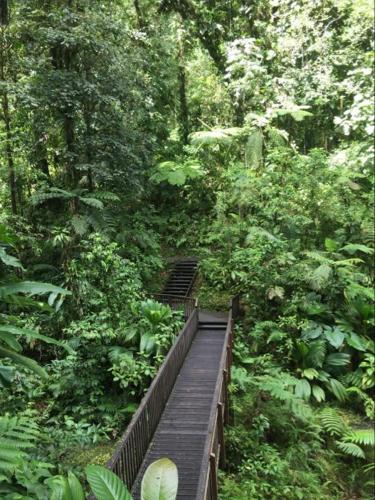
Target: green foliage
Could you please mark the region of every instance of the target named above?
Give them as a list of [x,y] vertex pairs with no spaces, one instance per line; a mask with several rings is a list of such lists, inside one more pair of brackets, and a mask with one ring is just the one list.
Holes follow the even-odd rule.
[[[222,498],[358,498],[368,496],[371,468],[361,469],[371,458],[372,438],[366,433],[373,420],[374,348],[372,338],[374,329],[373,112],[372,44],[373,10],[368,0],[215,2],[166,0],[156,3],[75,0],[62,6],[57,2],[13,0],[0,13],[0,297],[0,406],[9,415],[35,419],[50,440],[21,458],[11,478],[14,496],[50,499],[49,483],[54,485],[57,497],[82,494],[74,476],[65,477],[76,454],[85,453],[90,446],[118,438],[181,327],[181,316],[147,297],[162,288],[164,258],[175,254],[200,255],[200,279],[197,291],[203,307],[227,311],[228,298],[240,292],[244,322],[237,327],[232,391],[236,421],[228,433],[230,471],[222,480]],[[50,462],[59,463],[58,477],[51,479]],[[74,473],[80,478],[82,462]]]
[[142,500],[175,500],[177,496],[178,484],[178,473],[176,465],[169,458],[162,458],[149,465],[142,479],[141,492],[141,496]]
[[183,186],[188,180],[198,178],[205,174],[202,168],[198,163],[192,160],[180,164],[170,161],[163,162],[158,165],[150,178],[153,181],[157,183],[166,182],[175,186]]
[[85,500],[85,495],[81,484],[75,475],[70,471],[67,478],[63,476],[55,476],[48,481],[52,491],[51,494],[51,499],[56,500]]
[[2,481],[9,482],[15,471],[22,463],[23,459],[25,459],[29,450],[36,447],[36,443],[40,437],[40,433],[37,424],[23,418],[0,416],[0,476]]
[[91,465],[86,468],[87,479],[91,487],[93,492],[98,500],[131,500],[131,497],[123,483],[115,474],[101,466]]

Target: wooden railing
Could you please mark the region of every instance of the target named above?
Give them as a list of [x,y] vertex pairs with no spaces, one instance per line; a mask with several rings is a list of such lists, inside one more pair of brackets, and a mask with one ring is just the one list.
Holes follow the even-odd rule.
[[192,308],[190,299],[184,298],[189,304],[190,313],[186,323],[166,357],[158,372],[133,417],[113,456],[106,466],[125,482],[130,491],[132,488],[145,455],[160,419],[181,367],[197,330],[198,324],[198,313],[197,304],[194,300]]
[[193,298],[185,296],[178,296],[167,294],[153,294],[152,297],[155,300],[164,304],[168,304],[173,310],[179,311],[183,311],[185,322],[189,317],[194,309],[197,301]]
[[233,333],[233,324],[234,318],[239,314],[239,300],[237,296],[231,302],[225,338],[225,347],[220,361],[219,374],[216,384],[210,415],[208,431],[205,443],[204,455],[202,463],[196,500],[218,500],[218,492],[217,473],[219,466],[225,467],[226,459],[224,436],[224,425],[229,421],[229,405],[228,386],[230,382],[230,373],[232,361]]

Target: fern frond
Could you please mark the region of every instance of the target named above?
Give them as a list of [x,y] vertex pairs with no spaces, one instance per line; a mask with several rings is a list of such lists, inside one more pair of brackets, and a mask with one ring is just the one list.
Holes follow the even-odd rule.
[[326,342],[323,340],[317,340],[309,343],[309,348],[308,352],[306,356],[306,361],[307,365],[316,368],[321,368],[324,362],[326,354]]
[[279,129],[268,125],[267,129],[268,135],[270,142],[276,146],[282,146],[286,144],[288,140],[289,136],[289,135],[285,130]]
[[112,192],[106,191],[95,191],[94,195],[96,199],[106,201],[112,201],[116,202],[120,201],[120,199],[118,195]]
[[232,127],[232,128],[221,129],[219,128],[208,131],[200,131],[190,134],[191,142],[194,146],[220,144],[224,144],[228,145],[232,143],[234,139],[243,135],[244,135],[245,131],[243,128]]
[[332,273],[332,269],[330,265],[326,263],[322,263],[319,267],[315,269],[310,276],[310,285],[313,290],[318,291],[326,287],[328,283]]
[[88,232],[90,224],[88,219],[86,216],[76,215],[71,219],[71,224],[76,234],[82,236]]
[[35,447],[37,442],[40,438],[40,433],[37,424],[25,418],[9,417],[0,417],[0,474],[13,473],[16,468],[25,457],[27,451]]
[[375,446],[375,433],[374,429],[353,429],[344,435],[343,440],[346,442],[351,442],[365,446]]
[[329,434],[333,436],[342,436],[345,429],[345,424],[343,420],[340,416],[334,409],[330,408],[324,408],[319,414],[322,425],[325,431]]
[[350,455],[357,458],[361,458],[365,459],[365,454],[361,447],[353,443],[349,443],[341,441],[336,441],[336,444],[340,450],[344,452],[345,454]]
[[305,251],[302,253],[312,260],[318,262],[328,264],[334,264],[335,261],[334,261],[326,256],[326,252],[312,251]]
[[373,221],[371,220],[372,221],[367,221],[362,223],[361,231],[362,233],[362,241],[367,245],[371,245],[373,248],[375,245],[375,229]]

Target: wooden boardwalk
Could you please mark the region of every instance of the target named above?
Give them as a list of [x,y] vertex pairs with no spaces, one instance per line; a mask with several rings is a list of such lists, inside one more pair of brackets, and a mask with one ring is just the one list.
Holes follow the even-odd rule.
[[228,313],[199,311],[197,302],[189,297],[193,288],[198,262],[191,258],[177,262],[162,294],[156,296],[156,300],[167,303],[174,309],[180,309],[184,312],[185,323],[133,417],[108,464],[109,468],[121,478],[132,492],[134,500],[140,500],[141,480],[148,465],[159,458],[169,458],[177,465],[179,477],[178,500],[218,500],[217,472],[219,465],[225,465],[224,425],[228,420],[229,411],[228,388],[232,358],[233,332],[233,320],[238,315],[239,305],[238,298],[232,299]]
[[176,463],[179,473],[178,500],[189,500],[197,498],[199,481],[204,455],[206,438],[209,430],[210,414],[223,351],[226,347],[225,338],[228,316],[208,313],[200,313],[198,330],[178,376],[144,460],[137,477],[133,491],[134,500],[140,500],[140,482],[148,465],[159,458],[168,457]]

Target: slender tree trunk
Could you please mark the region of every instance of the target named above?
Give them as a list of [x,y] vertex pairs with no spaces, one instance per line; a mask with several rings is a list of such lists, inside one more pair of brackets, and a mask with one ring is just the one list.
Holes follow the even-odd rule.
[[2,100],[2,105],[3,117],[5,126],[6,138],[6,143],[5,150],[7,159],[8,167],[8,178],[10,193],[11,205],[13,214],[17,214],[18,210],[17,195],[17,190],[16,177],[14,165],[12,145],[11,128],[10,120],[9,103],[7,93],[3,91]]
[[[84,119],[86,131],[86,160],[88,165],[91,165],[92,160],[93,156],[90,141],[92,133],[91,116],[92,111],[88,106],[84,112]],[[88,187],[90,192],[94,191],[94,186],[91,166],[89,166],[87,172]]]
[[180,33],[178,41],[179,50],[178,51],[178,72],[179,94],[179,105],[180,123],[181,137],[183,144],[188,144],[189,128],[189,116],[187,99],[186,92],[186,79],[185,64],[184,43],[184,39],[183,30],[180,30]]
[[0,25],[6,26],[9,22],[9,17],[8,0],[0,0]]
[[[13,214],[17,214],[18,210],[17,195],[17,188],[12,146],[11,120],[10,117],[9,101],[7,91],[3,90],[1,94],[1,105],[6,137],[5,149],[5,153],[7,161],[8,171],[8,181],[9,185],[11,206]],[[1,31],[0,48],[0,81],[5,82],[5,71],[7,46],[5,36],[5,31],[9,23],[9,13],[8,0],[0,0],[0,27]]]
[[134,8],[136,12],[137,21],[138,29],[142,30],[145,26],[145,23],[142,11],[140,5],[139,0],[133,0]]

